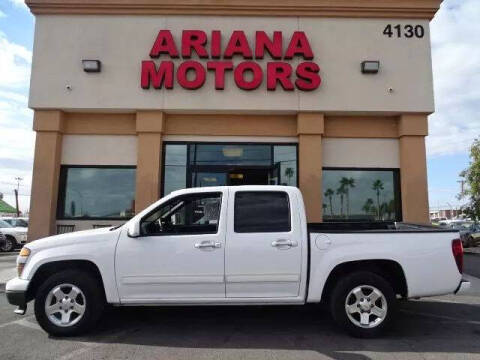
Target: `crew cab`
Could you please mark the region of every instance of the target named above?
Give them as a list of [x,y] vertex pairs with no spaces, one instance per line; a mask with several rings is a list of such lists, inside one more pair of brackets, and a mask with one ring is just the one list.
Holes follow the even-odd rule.
[[328,223],[308,224],[301,192],[297,188],[284,186],[238,186],[187,189],[173,192],[142,211],[122,226],[57,235],[32,242],[24,246],[17,259],[18,277],[6,283],[6,294],[10,303],[18,306],[16,313],[25,314],[27,303],[35,298],[34,309],[38,324],[49,333],[59,336],[79,334],[93,327],[100,317],[105,304],[118,306],[169,305],[299,305],[323,302],[328,306],[335,320],[354,336],[371,337],[381,334],[393,321],[397,305],[397,298],[413,298],[454,293],[468,289],[469,283],[462,280],[463,249],[456,230],[436,230],[431,227],[397,223]]

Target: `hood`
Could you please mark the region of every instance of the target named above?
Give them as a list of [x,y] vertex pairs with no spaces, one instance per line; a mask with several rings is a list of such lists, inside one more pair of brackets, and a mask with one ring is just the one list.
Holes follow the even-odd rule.
[[33,241],[28,243],[26,246],[33,251],[48,248],[63,246],[81,242],[83,243],[102,242],[117,238],[121,230],[121,227],[114,230],[109,230],[112,228],[102,228],[75,232],[51,236]]

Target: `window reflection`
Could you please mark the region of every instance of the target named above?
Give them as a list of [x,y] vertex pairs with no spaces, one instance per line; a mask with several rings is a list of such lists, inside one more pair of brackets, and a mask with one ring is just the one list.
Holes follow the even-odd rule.
[[181,145],[167,144],[165,150],[165,164],[164,169],[165,173],[164,190],[165,194],[168,194],[176,190],[182,189],[186,187],[186,173],[187,165],[186,167],[187,157],[187,145]]
[[401,220],[400,200],[399,193],[400,193],[398,177],[398,170],[373,170],[363,169],[359,170],[325,169],[323,172],[323,217],[324,221],[397,221]]
[[278,167],[279,177],[277,184],[282,185],[297,186],[297,146],[274,146],[274,166]]
[[122,168],[104,167],[100,168],[86,167],[62,167],[62,183],[59,216],[61,218],[96,219],[103,218],[118,219],[133,217],[134,212],[135,186],[135,168]]

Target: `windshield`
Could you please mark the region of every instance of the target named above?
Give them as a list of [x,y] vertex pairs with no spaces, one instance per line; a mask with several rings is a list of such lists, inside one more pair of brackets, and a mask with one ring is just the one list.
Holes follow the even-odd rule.
[[0,228],[11,228],[12,226],[5,221],[0,219]]
[[21,219],[16,219],[14,220],[15,226],[20,227],[28,227],[28,223],[25,220]]

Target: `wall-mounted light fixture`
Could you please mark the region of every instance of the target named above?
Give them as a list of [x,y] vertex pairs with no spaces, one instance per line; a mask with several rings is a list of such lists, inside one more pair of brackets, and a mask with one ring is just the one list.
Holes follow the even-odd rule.
[[380,61],[376,60],[378,61],[363,61],[361,64],[361,70],[363,74],[377,74],[379,71],[380,65]]
[[83,70],[86,72],[100,72],[101,70],[101,61],[99,60],[92,60],[84,59],[83,61],[82,59]]

